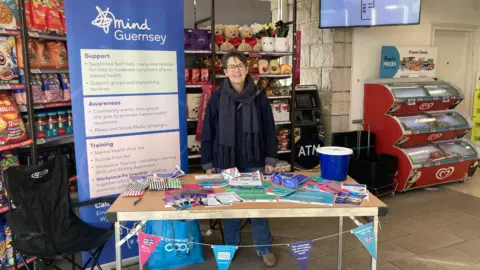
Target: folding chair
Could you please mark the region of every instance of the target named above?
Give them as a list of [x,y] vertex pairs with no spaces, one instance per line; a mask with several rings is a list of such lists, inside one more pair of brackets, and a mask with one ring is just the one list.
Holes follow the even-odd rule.
[[[94,227],[81,220],[74,212],[70,201],[67,162],[66,156],[58,155],[54,160],[38,166],[26,166],[12,167],[5,171],[3,175],[9,201],[10,211],[6,214],[7,222],[12,232],[12,246],[14,250],[27,256],[35,256],[41,260],[42,269],[61,269],[54,264],[64,259],[72,263],[72,269],[84,269],[88,267],[92,269],[102,269],[98,261],[104,246],[113,233],[113,227],[107,229]],[[75,262],[73,254],[77,252],[89,252],[90,258],[84,265],[80,265]],[[101,202],[113,203],[114,198],[98,198],[93,200],[79,203],[73,207],[82,207]]]

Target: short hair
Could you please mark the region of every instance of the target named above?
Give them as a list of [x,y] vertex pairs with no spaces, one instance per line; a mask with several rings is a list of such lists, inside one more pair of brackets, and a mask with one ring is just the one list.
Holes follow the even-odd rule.
[[244,53],[240,52],[234,50],[225,54],[222,58],[222,64],[224,69],[227,69],[228,61],[231,58],[236,58],[240,60],[244,65],[248,67],[248,62],[247,58]]

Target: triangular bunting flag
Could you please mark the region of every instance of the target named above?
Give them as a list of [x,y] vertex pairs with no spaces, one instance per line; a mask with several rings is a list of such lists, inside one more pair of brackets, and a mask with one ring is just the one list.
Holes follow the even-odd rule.
[[375,235],[374,232],[373,223],[370,223],[363,225],[356,228],[351,231],[351,232],[357,236],[357,237],[363,244],[367,249],[371,256],[376,260],[377,256],[376,255]]
[[292,252],[298,263],[301,270],[305,270],[308,262],[309,256],[312,246],[312,242],[313,241],[309,240],[308,241],[304,241],[288,244]]
[[144,265],[155,249],[160,242],[161,241],[161,237],[147,234],[140,232],[138,234],[139,252],[140,262],[142,266]]
[[217,260],[217,265],[219,270],[227,270],[229,267],[237,248],[237,246],[220,245],[213,245],[212,247],[214,251],[216,262]]

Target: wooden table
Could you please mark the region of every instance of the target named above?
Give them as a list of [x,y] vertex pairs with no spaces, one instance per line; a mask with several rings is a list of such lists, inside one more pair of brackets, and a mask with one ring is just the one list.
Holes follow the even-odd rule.
[[[166,207],[163,200],[165,193],[160,191],[146,191],[142,199],[136,206],[132,203],[138,198],[119,197],[111,207],[107,210],[107,219],[111,222],[115,222],[116,264],[116,269],[122,269],[121,248],[116,244],[120,242],[120,226],[119,222],[130,221],[165,220],[204,219],[252,218],[274,218],[309,217],[339,217],[339,233],[343,232],[343,217],[373,217],[374,229],[376,240],[376,246],[378,242],[378,217],[388,215],[388,209],[386,205],[372,194],[369,195],[369,201],[363,201],[361,205],[357,206],[351,205],[342,205],[326,206],[310,204],[305,204],[285,202],[269,202],[262,203],[258,202],[238,203],[231,206],[213,207],[195,207],[181,211]],[[342,261],[342,233],[338,237],[339,242],[338,251],[338,269],[341,269]],[[184,184],[193,184],[197,182],[193,174],[182,177]],[[377,265],[376,260],[372,257],[371,269],[377,269]],[[224,192],[226,188],[219,188],[214,191],[220,193]],[[353,179],[349,178],[344,183],[356,183]],[[313,172],[301,172],[305,175],[313,175]]]

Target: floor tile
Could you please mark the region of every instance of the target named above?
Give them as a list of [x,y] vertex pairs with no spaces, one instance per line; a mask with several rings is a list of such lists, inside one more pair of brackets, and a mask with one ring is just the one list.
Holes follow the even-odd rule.
[[412,234],[414,235],[410,235],[403,237],[402,237],[389,241],[407,250],[416,254],[426,253],[426,252],[440,248],[441,248],[439,245],[431,243],[425,240],[422,236],[417,234]]
[[[400,268],[398,268],[395,266],[389,263],[388,264],[384,264],[377,267],[378,269],[385,270],[400,270]],[[366,270],[370,270],[370,268],[366,268],[368,269],[364,269]]]
[[444,227],[444,230],[449,233],[456,236],[460,237],[464,239],[470,239],[480,237],[480,218],[476,217],[460,222],[452,224],[449,225]]
[[456,236],[449,233],[445,232],[441,229],[437,229],[432,231],[424,232],[414,235],[422,235],[422,239],[424,239],[429,242],[437,245],[441,247],[445,247],[459,243],[463,242],[466,240],[464,239]]
[[462,270],[480,270],[480,263],[478,264],[472,265],[465,268],[460,269]]
[[450,246],[447,248],[453,251],[461,253],[469,257],[473,263],[477,263],[480,262],[480,238],[475,238],[461,243]]
[[412,256],[416,255],[415,254],[401,247],[390,242],[386,242],[378,244],[378,264],[381,265],[397,260]]
[[419,256],[411,256],[413,257],[409,257],[392,262],[390,263],[393,265],[398,268],[402,270],[447,270],[434,262],[425,259]]
[[457,251],[450,248],[442,248],[440,249],[434,250],[421,255],[420,256],[425,259],[434,262],[444,268],[448,270],[455,270],[464,268],[474,263],[470,257],[462,253]]

